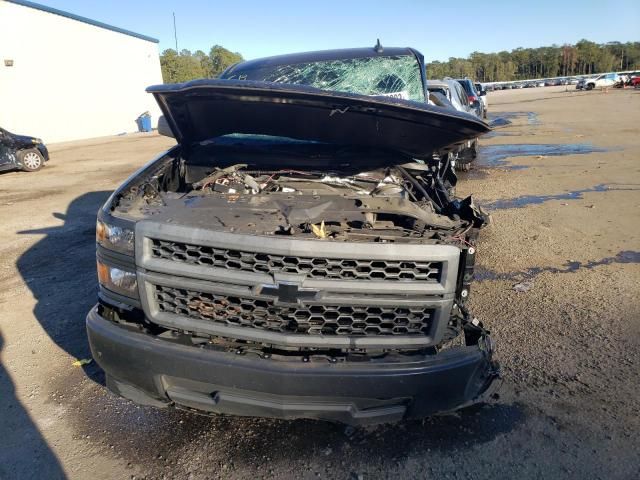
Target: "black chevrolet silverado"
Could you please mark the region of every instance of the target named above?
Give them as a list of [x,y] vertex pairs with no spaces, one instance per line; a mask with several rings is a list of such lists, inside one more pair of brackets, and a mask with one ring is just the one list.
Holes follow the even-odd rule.
[[86,318],[93,357],[105,371],[109,389],[140,404],[188,409],[202,413],[321,419],[356,425],[395,421],[455,409],[481,399],[498,374],[490,336],[466,308],[473,271],[476,237],[489,217],[469,199],[452,199],[444,181],[443,151],[489,129],[478,117],[427,104],[423,57],[413,49],[372,49],[342,50],[276,57],[237,64],[218,79],[149,87],[165,116],[158,129],[176,138],[177,144],[137,172],[115,191],[97,215],[99,301]]

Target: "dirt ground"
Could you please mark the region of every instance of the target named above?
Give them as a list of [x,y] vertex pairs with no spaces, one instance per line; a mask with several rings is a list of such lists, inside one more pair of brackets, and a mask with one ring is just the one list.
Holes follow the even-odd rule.
[[560,478],[640,479],[640,305],[638,285],[640,274],[640,91],[578,92],[559,87],[489,92],[490,113],[512,122],[485,137],[478,166],[460,179],[458,193],[472,194],[492,211],[494,222],[482,235],[478,256],[479,266],[471,300],[472,311],[492,330],[504,379],[497,398],[453,415],[359,430],[321,422],[195,416],[191,414],[140,407],[106,392],[96,362],[81,368],[71,364],[89,356],[83,320],[96,298],[94,227],[96,210],[123,179],[172,143],[168,138],[142,134],[51,146],[51,163],[39,173],[0,173],[0,479],[55,478],[91,479],[318,478],[360,479],[381,478]]

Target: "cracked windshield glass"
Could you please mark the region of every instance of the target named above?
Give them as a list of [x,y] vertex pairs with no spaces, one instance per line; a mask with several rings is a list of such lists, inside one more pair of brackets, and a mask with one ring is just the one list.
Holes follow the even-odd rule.
[[282,65],[235,70],[227,79],[252,80],[312,86],[321,89],[375,96],[386,96],[417,101],[425,101],[419,64],[414,56],[402,55],[333,60],[287,65]]

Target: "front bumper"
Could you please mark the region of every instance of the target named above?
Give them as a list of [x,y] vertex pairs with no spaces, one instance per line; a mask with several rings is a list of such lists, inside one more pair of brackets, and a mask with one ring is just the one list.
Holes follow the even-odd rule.
[[49,161],[49,153],[47,147],[43,144],[42,143],[37,145],[37,148],[42,155],[44,159],[45,162]]
[[404,418],[416,418],[461,407],[479,399],[497,376],[497,366],[491,359],[491,353],[476,346],[451,348],[436,355],[422,355],[394,361],[340,362],[332,363],[327,360],[303,362],[301,358],[281,360],[250,354],[239,355],[172,343],[144,333],[132,332],[100,316],[95,308],[87,315],[87,330],[93,357],[106,373],[108,387],[116,393],[137,403],[161,407],[172,406],[210,413],[285,418],[312,418],[358,425],[397,421]]

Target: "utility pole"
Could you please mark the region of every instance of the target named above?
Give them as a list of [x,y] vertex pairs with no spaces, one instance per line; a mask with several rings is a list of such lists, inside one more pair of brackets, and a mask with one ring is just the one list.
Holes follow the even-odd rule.
[[178,48],[178,43],[177,34],[176,23],[175,12],[173,12],[173,24],[174,30],[175,48],[177,53],[179,53]]

